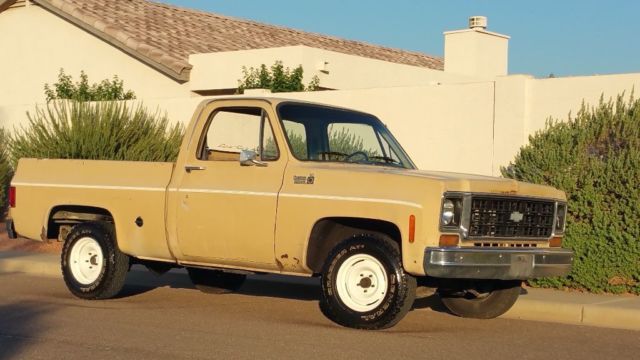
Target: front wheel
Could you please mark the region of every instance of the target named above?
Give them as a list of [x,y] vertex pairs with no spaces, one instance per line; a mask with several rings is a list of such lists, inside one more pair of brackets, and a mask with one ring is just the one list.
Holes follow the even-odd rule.
[[399,322],[410,310],[415,298],[416,278],[404,272],[397,244],[389,239],[370,235],[360,235],[340,243],[331,253],[322,273],[322,293],[320,304],[322,312],[331,320],[346,327],[370,330],[388,328]]
[[504,281],[498,280],[458,280],[452,281],[437,290],[443,303],[453,314],[467,318],[488,319],[495,318],[507,312],[515,303],[521,291],[521,280]]
[[89,300],[106,299],[116,296],[123,288],[130,264],[130,257],[120,252],[117,246],[113,226],[106,223],[91,222],[76,225],[68,235],[63,247],[61,258],[61,264],[64,281],[71,293],[80,298]]

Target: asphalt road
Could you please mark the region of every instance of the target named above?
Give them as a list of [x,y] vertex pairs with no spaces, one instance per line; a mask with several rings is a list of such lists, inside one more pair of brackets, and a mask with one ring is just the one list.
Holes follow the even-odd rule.
[[131,272],[125,292],[118,299],[103,301],[84,301],[76,299],[69,294],[61,280],[33,277],[20,274],[0,274],[0,359],[290,359],[478,359],[640,359],[640,332],[502,319],[490,320],[473,320],[457,318],[445,312],[433,297],[419,299],[414,310],[395,328],[377,332],[358,331],[339,327],[323,317],[318,308],[318,286],[312,281],[292,281],[287,278],[255,278],[248,282],[238,294],[204,294],[193,288],[185,275],[171,273],[159,278],[147,272]]

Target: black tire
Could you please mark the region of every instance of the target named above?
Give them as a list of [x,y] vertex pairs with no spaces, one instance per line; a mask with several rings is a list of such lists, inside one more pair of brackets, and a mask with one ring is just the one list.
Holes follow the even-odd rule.
[[[351,328],[371,330],[382,329],[391,327],[398,323],[410,310],[415,299],[416,285],[416,279],[403,270],[398,244],[389,239],[374,235],[365,234],[355,236],[341,243],[332,250],[322,272],[321,284],[322,290],[320,305],[321,310],[326,317],[340,325]],[[356,274],[361,271],[355,267],[358,261],[352,262],[363,255],[369,256],[378,261],[382,266],[387,278],[387,285],[383,294],[379,293],[368,306],[378,305],[370,310],[366,305],[360,309],[355,309],[359,305],[351,299],[342,299],[340,294],[339,285],[337,280],[341,267],[349,274],[349,268],[353,268]],[[375,291],[372,285],[379,280],[370,281],[365,282],[360,281],[356,286],[361,288],[364,293],[370,288]],[[362,278],[371,277],[369,273]]]
[[[113,225],[106,223],[90,222],[76,225],[69,233],[63,246],[61,258],[61,267],[64,280],[66,285],[72,294],[82,299],[93,300],[107,299],[115,296],[122,290],[130,267],[130,258],[118,250]],[[103,260],[96,280],[89,283],[78,279],[74,273],[71,257],[75,246],[78,245],[79,241],[86,238],[93,239],[99,246],[102,252]]]
[[199,290],[206,293],[213,293],[218,294],[238,291],[247,279],[245,274],[229,273],[219,270],[195,268],[187,268],[188,273],[191,280],[195,287]]
[[496,280],[459,280],[453,281],[438,290],[441,299],[445,306],[454,314],[465,318],[488,319],[496,318],[509,310],[514,304],[518,298],[521,290],[521,280],[506,281]]

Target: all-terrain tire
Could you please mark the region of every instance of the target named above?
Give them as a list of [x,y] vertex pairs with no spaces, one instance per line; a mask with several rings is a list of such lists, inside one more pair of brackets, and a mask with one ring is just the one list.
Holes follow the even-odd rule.
[[344,241],[334,248],[328,257],[323,269],[321,279],[322,292],[320,302],[321,312],[331,320],[342,326],[359,329],[374,330],[392,327],[400,321],[410,310],[415,299],[416,279],[403,270],[398,244],[388,238],[370,234],[361,234]]
[[219,270],[195,268],[187,268],[188,273],[191,280],[195,287],[199,290],[206,293],[213,293],[218,294],[238,291],[247,279],[245,274],[230,273]]
[[[63,246],[61,257],[61,268],[65,284],[73,295],[82,299],[93,300],[107,299],[116,296],[123,288],[130,265],[130,258],[118,249],[113,224],[98,222],[87,222],[75,226],[69,233]],[[82,264],[87,264],[83,269]]]
[[[521,280],[508,281],[494,280],[480,280],[476,281],[460,280],[458,283],[454,282],[453,286],[449,286],[438,290],[439,295],[444,305],[454,314],[465,318],[488,319],[495,318],[507,312],[514,304],[518,298],[521,290]],[[482,296],[472,295],[478,293],[478,291],[484,292]],[[475,290],[472,294],[467,291],[471,289]]]

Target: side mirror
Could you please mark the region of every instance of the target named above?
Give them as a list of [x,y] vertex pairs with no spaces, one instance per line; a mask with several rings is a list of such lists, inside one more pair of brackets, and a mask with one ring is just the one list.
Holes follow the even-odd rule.
[[258,155],[255,151],[251,150],[242,150],[240,154],[240,164],[243,166],[253,166],[253,165],[262,167],[266,167],[268,163],[257,160]]

